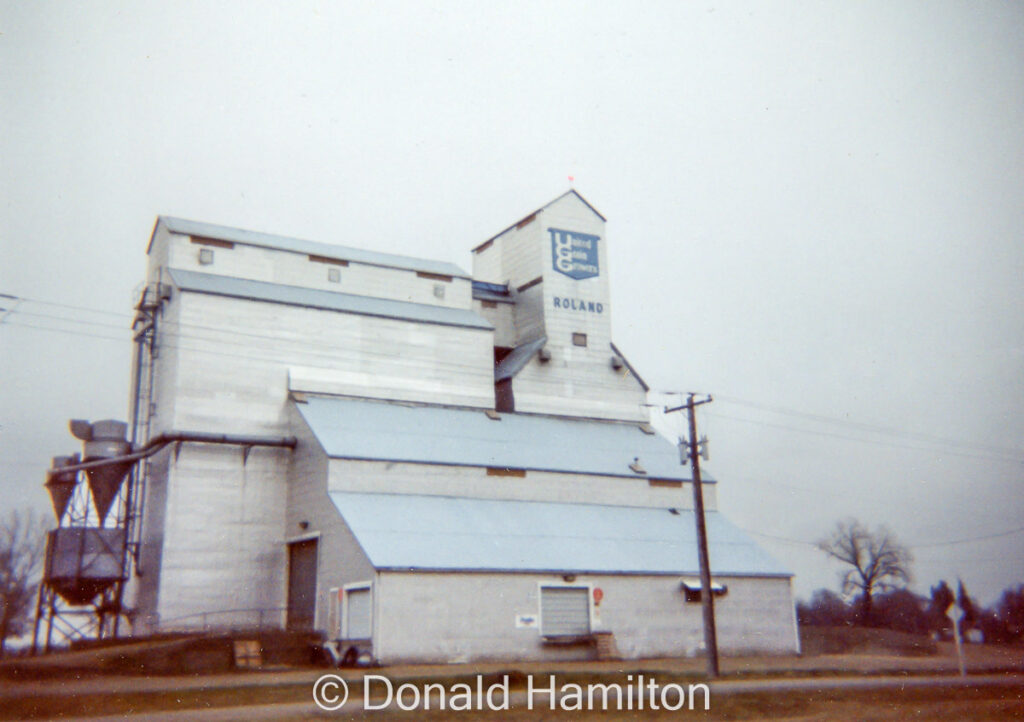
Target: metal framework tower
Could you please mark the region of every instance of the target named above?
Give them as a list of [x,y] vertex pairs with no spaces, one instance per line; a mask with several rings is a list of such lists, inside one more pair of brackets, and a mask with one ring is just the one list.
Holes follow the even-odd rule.
[[[55,457],[45,485],[51,496],[58,527],[48,534],[42,583],[38,594],[33,642],[33,651],[82,639],[117,637],[122,617],[130,622],[130,612],[123,605],[125,587],[138,560],[142,489],[146,464],[136,465],[136,460],[123,460],[149,437],[157,311],[167,288],[155,283],[140,290],[132,328],[136,347],[132,383],[131,422],[107,421],[93,422],[71,421],[71,434],[84,442],[84,456]],[[82,470],[76,467],[91,464],[84,472],[86,483],[82,483]]]

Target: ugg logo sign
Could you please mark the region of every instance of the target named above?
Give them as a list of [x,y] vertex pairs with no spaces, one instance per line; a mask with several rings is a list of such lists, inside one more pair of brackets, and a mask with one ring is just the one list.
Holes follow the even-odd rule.
[[576,280],[580,280],[597,276],[599,272],[598,261],[598,236],[553,228],[548,228],[551,239],[554,270]]

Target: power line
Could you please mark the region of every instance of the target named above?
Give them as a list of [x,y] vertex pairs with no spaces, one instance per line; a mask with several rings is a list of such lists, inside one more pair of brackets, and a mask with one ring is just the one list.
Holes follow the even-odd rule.
[[[252,353],[240,353],[182,344],[180,340],[206,342],[251,349],[254,344],[225,339],[224,334],[264,340],[281,340],[280,336],[232,330],[179,322],[167,324],[181,328],[192,328],[218,334],[215,339],[173,332],[165,328],[162,334],[164,338],[178,339],[178,343],[163,343],[164,348],[174,348],[195,353],[271,363],[282,363],[281,359]],[[308,360],[300,365],[317,370],[337,370],[338,361],[371,356],[387,359],[395,358],[392,354],[370,351],[360,355],[349,346],[326,344],[320,341],[295,338],[293,342],[302,344]],[[908,450],[933,453],[937,450],[881,440],[861,438],[833,432],[806,429],[764,421],[731,416],[708,411],[707,416],[785,430],[793,432]],[[50,332],[125,342],[132,341],[130,337],[118,337],[68,329],[37,325],[9,319],[6,324]],[[61,316],[18,311],[18,315],[37,317],[101,327],[128,332],[127,328],[119,325],[92,321],[80,321]],[[1024,463],[1024,459],[976,454],[943,449],[942,454],[982,460]],[[478,365],[466,364],[450,361],[445,365],[452,370],[478,370]],[[317,359],[310,356],[332,362],[332,366],[321,366],[309,362]],[[792,485],[774,484],[813,493],[821,492]]]
[[63,333],[76,336],[110,340],[126,343],[132,343],[130,336],[121,338],[93,333],[76,331],[69,329],[62,329],[36,325],[16,321],[12,322],[8,321],[4,325],[20,327],[57,333]]
[[133,314],[77,305],[67,304],[53,301],[49,301],[21,296],[13,296],[6,294],[0,294],[0,296],[13,298],[30,303],[35,303],[47,306],[66,308],[76,310],[124,318],[132,318]]
[[925,548],[947,546],[978,541],[1000,538],[1024,532],[1024,527],[1019,528],[993,534],[959,539],[941,542],[930,543],[911,545],[915,548]]
[[[839,425],[866,433],[898,436],[912,441],[943,446],[943,454],[985,460],[1002,460],[1024,463],[1024,455],[1021,451],[993,445],[986,445],[924,434],[824,415],[811,413],[731,396],[716,395],[721,401],[824,424]],[[709,416],[802,433],[918,451],[934,451],[930,449],[881,440],[872,440],[824,431],[816,431],[762,421],[707,412]],[[280,341],[282,337],[178,322],[171,322],[166,325],[204,330],[218,334],[217,342],[232,344],[221,337],[225,333],[263,340]],[[130,319],[132,315],[102,309],[82,307],[34,298],[11,296],[17,300],[79,311],[86,311]],[[64,317],[13,309],[19,314],[98,326],[119,327],[113,324],[89,321],[78,321]],[[301,339],[307,351],[311,346],[333,351],[351,352],[348,346],[326,344],[321,341]],[[949,446],[990,451],[990,455],[950,450]],[[451,369],[475,369],[476,365],[449,363]],[[388,354],[367,352],[371,355],[390,358]],[[232,345],[249,347],[246,343],[236,342]],[[174,335],[167,331],[165,326],[164,335]],[[669,391],[665,394],[676,394],[680,392]],[[248,355],[238,355],[244,358],[253,358]],[[57,330],[34,327],[43,330]]]
[[[911,550],[947,546],[1006,537],[1024,532],[1024,527],[993,534],[970,537],[946,541],[915,544],[906,544]],[[818,548],[818,544],[811,542],[758,532],[741,527],[743,531],[753,535],[787,543]]]
[[[160,339],[176,338],[187,341],[210,342],[249,349],[253,348],[253,343],[226,339],[225,335],[268,341],[300,343],[305,355],[319,355],[334,363],[345,357],[355,360],[362,360],[368,357],[393,360],[396,355],[374,350],[354,351],[351,345],[346,343],[332,344],[317,339],[241,331],[233,329],[174,321],[165,321],[160,326]],[[19,311],[19,315],[129,331],[125,325],[95,321],[81,321],[63,316],[25,311]],[[254,356],[250,353],[240,354],[179,345],[171,346],[165,343],[164,347],[174,347],[209,354],[231,356],[251,360],[280,361],[272,358]],[[446,362],[446,368],[455,371],[480,371],[480,364],[461,363],[455,360]],[[208,339],[196,334],[182,334],[181,329],[191,329],[209,332],[214,335]],[[59,332],[63,330],[21,323],[22,326]],[[74,335],[87,335],[77,331]],[[169,329],[178,328],[178,333]]]
[[745,532],[752,535],[786,543],[802,546],[808,546],[817,549],[819,546],[815,543],[775,535],[767,534],[740,527]]
[[718,395],[720,399],[726,402],[766,411],[777,414],[791,416],[817,422],[844,426],[869,433],[899,436],[909,439],[932,443],[985,449],[998,454],[1019,455],[1022,450],[1006,447],[968,442],[959,439],[937,436],[903,429],[872,424],[791,409],[733,397]]
[[[826,437],[903,449],[936,453],[937,449],[903,444],[874,439],[868,439],[832,432],[806,429],[763,421],[738,417],[707,411],[707,416],[723,419],[812,435]],[[965,452],[942,449],[941,454],[984,460],[992,460],[1016,463],[1024,463],[1024,456],[1013,458],[1009,456],[973,454]]]
[[[385,352],[368,350],[363,352],[355,351],[350,344],[329,344],[322,341],[297,336],[290,338],[280,335],[264,334],[178,322],[168,322],[160,326],[159,338],[165,341],[159,345],[165,348],[174,348],[207,354],[280,363],[280,359],[248,353],[232,353],[228,351],[218,351],[175,343],[167,343],[167,339],[213,343],[250,349],[254,347],[254,343],[237,340],[229,340],[224,336],[239,336],[264,341],[288,342],[302,345],[302,352],[306,357],[317,356],[335,363],[344,359],[362,360],[368,357],[393,360],[396,355]],[[20,311],[19,315],[100,327],[129,332],[129,328],[121,325],[94,321],[81,321],[61,316]],[[10,324],[41,330],[70,333],[74,335],[107,338],[113,337],[65,329],[18,322]],[[480,371],[480,365],[448,361],[445,366],[452,371]],[[169,330],[173,327],[211,332],[208,337],[196,334],[189,334]],[[314,368],[329,369],[337,367],[321,367],[303,363],[297,364]]]
[[[824,415],[811,413],[743,399],[726,395],[716,394],[716,398],[728,403],[749,407],[771,413],[795,417],[819,423],[842,426],[866,433],[901,437],[912,441],[973,449],[983,449],[997,455],[1005,455],[1024,459],[1022,450],[920,433],[897,428],[866,423]],[[720,417],[769,425],[769,422],[759,422],[716,414]],[[660,392],[667,394],[675,394],[679,392]],[[779,427],[795,430],[793,427]],[[855,438],[841,436],[838,438]]]

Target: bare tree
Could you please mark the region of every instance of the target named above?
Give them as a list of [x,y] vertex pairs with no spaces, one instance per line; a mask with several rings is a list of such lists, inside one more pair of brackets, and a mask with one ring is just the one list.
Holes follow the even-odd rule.
[[12,510],[4,520],[0,521],[0,658],[4,655],[6,639],[23,634],[27,628],[39,582],[37,577],[43,556],[44,526],[40,518],[30,510]]
[[870,619],[872,610],[872,597],[877,592],[883,592],[904,586],[910,579],[909,566],[913,559],[908,549],[900,544],[891,532],[883,526],[878,527],[872,532],[858,520],[850,519],[839,522],[829,537],[820,541],[817,546],[829,556],[851,567],[843,576],[843,594],[859,593],[861,619],[865,622]]

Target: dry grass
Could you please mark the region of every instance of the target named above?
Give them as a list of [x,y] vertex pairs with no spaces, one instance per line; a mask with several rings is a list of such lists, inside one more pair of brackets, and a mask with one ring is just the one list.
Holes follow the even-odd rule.
[[886,629],[850,626],[804,626],[800,628],[801,647],[805,655],[842,654],[892,654],[902,656],[924,656],[937,654],[939,645],[929,637]]
[[[326,670],[309,668],[282,672],[239,673],[186,677],[100,676],[75,680],[75,674],[56,675],[45,681],[0,682],[0,719],[122,714],[290,703],[298,707],[282,708],[281,713],[298,714],[292,719],[313,719],[318,717],[302,710],[311,700],[312,682]],[[683,714],[714,720],[784,719],[789,720],[878,720],[901,719],[942,720],[1024,718],[1023,688],[1010,684],[972,690],[943,687],[899,690],[787,692],[716,692],[711,713],[682,711],[662,714],[665,719]],[[816,640],[805,636],[806,651],[840,648],[871,650],[860,654],[808,654],[798,657],[723,657],[722,668],[727,678],[740,679],[894,675],[955,675],[957,662],[953,645],[940,643],[933,654],[920,654],[917,640],[882,634],[858,637],[855,632],[832,635],[825,630]],[[499,679],[509,673],[513,689],[521,687],[526,675],[557,674],[559,683],[621,682],[626,674],[642,673],[664,682],[690,683],[703,677],[703,659],[674,659],[589,662],[398,666],[369,671],[386,675],[394,681],[441,682],[447,686],[483,674]],[[967,645],[967,668],[973,673],[997,671],[1024,671],[1024,646]],[[582,715],[541,710],[510,710],[490,717],[503,720],[550,718],[577,719]],[[379,711],[363,715],[373,719],[446,719],[438,714]],[[358,685],[363,670],[346,670],[343,675]],[[604,719],[629,719],[630,712],[603,714]],[[474,713],[459,712],[459,719],[483,719]],[[659,719],[658,714],[647,711],[643,718]]]

